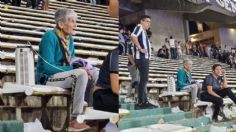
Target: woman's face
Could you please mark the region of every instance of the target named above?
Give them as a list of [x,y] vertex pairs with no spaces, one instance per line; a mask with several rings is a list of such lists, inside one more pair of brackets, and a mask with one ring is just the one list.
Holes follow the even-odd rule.
[[63,26],[62,31],[63,31],[65,35],[70,35],[68,34],[75,35],[76,34],[76,30],[75,30],[77,26],[76,22],[76,18],[74,17],[70,18],[67,20],[69,21],[63,22],[64,23]]
[[184,65],[185,69],[187,69],[189,72],[192,68],[192,63],[188,63]]

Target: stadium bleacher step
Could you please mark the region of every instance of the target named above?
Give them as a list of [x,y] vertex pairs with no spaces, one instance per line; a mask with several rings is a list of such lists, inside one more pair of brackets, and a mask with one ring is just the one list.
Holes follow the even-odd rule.
[[166,108],[148,109],[140,110],[136,110],[130,111],[130,114],[121,119],[121,120],[119,123],[119,129],[126,129],[131,128],[144,126],[161,123],[173,121],[184,119],[192,118],[192,112],[173,113],[171,113],[171,108],[166,107]]
[[186,119],[180,120],[168,122],[169,123],[173,124],[177,124],[185,126],[194,127],[198,127],[207,125],[211,123],[210,118],[206,117],[198,117],[200,118],[196,118]]
[[137,110],[131,110],[129,115],[126,116],[125,119],[128,118],[140,117],[144,116],[153,115],[158,115],[167,114],[171,113],[171,108],[167,107],[163,107],[163,108],[147,109]]
[[228,129],[232,128],[232,125],[235,125],[235,121],[233,122],[222,122],[210,124],[202,126],[196,127],[195,130],[197,132],[210,132],[210,129],[213,124],[213,126],[222,127],[227,127]]

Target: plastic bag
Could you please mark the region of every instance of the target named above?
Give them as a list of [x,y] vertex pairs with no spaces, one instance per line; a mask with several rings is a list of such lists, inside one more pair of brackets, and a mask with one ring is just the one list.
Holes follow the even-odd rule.
[[227,127],[220,127],[212,125],[211,124],[210,131],[211,132],[227,132]]
[[36,118],[35,122],[24,123],[24,132],[52,132],[49,130],[45,130],[42,125],[40,121],[37,119]]
[[181,109],[177,106],[175,107],[174,107],[171,109],[172,113],[179,113],[184,111],[180,110]]
[[234,118],[235,120],[236,116],[236,106],[232,106],[231,108],[232,112],[232,116],[231,114],[232,118]]
[[211,106],[208,106],[206,109],[206,114],[213,115],[213,110]]
[[206,112],[204,116],[210,118],[210,120],[212,120],[213,110],[211,106],[209,106],[206,108]]
[[223,112],[226,118],[231,119],[232,111],[227,107],[223,107]]
[[110,122],[106,124],[108,125],[105,126],[105,132],[118,132],[118,129],[116,124]]

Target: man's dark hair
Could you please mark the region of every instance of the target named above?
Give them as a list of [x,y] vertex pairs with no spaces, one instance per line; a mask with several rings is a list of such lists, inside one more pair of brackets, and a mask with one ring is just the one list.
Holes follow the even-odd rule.
[[151,17],[147,15],[143,15],[140,17],[140,21],[143,20],[145,20],[147,18],[151,19]]
[[214,64],[212,67],[213,72],[216,68],[217,67],[219,66],[222,67],[220,64]]
[[174,37],[170,36],[170,40],[171,39]]

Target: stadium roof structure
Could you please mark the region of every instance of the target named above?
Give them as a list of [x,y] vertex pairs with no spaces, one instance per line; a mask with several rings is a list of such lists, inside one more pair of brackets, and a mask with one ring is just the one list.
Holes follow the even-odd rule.
[[120,15],[123,16],[146,9],[154,9],[166,11],[171,11],[176,12],[183,13],[184,17],[185,18],[189,20],[203,21],[206,22],[214,22],[222,24],[226,26],[232,27],[236,27],[236,1],[234,0],[223,1],[219,0],[120,0]]

